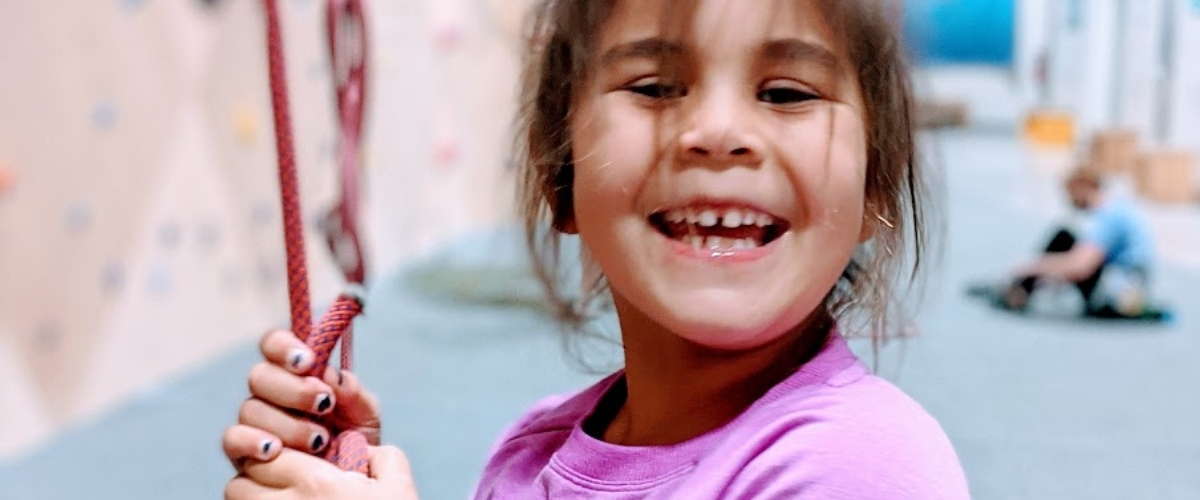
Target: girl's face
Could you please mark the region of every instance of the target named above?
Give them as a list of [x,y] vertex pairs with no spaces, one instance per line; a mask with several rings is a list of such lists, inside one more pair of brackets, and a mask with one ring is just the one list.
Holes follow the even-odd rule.
[[662,38],[664,0],[617,0],[612,15],[599,33],[594,74],[577,95],[570,122],[575,171],[573,190],[575,227],[610,283],[622,322],[641,319],[700,345],[718,349],[747,349],[761,346],[792,330],[819,307],[871,227],[864,223],[864,180],[867,145],[859,87],[850,63],[814,1],[698,0],[685,37]]

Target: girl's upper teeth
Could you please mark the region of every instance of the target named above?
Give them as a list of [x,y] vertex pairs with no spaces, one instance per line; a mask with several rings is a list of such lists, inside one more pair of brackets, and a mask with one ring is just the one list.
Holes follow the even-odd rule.
[[754,225],[760,227],[764,227],[774,224],[773,218],[767,214],[745,209],[726,209],[722,210],[712,209],[674,209],[666,212],[666,220],[672,223],[685,223],[707,227],[714,227],[718,225],[728,228],[734,228],[743,226]]

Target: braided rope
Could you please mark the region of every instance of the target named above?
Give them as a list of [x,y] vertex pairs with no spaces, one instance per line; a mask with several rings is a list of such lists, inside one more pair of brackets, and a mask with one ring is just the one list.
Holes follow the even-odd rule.
[[[340,295],[314,330],[312,319],[304,244],[303,227],[290,116],[286,70],[278,11],[276,0],[265,0],[269,72],[275,130],[286,255],[292,331],[313,350],[318,359],[309,375],[321,377],[327,368],[330,357],[339,339],[348,335],[351,322],[363,309],[359,297]],[[324,457],[343,470],[367,473],[368,442],[360,432],[331,430],[333,437]],[[345,368],[349,364],[348,343],[342,353]]]

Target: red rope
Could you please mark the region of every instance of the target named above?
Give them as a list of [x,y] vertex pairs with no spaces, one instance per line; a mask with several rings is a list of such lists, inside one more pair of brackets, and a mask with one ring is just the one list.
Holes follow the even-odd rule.
[[[362,285],[365,281],[366,263],[357,229],[359,190],[359,177],[367,78],[368,40],[366,17],[361,0],[329,0],[326,6],[326,29],[340,129],[339,139],[341,184],[341,197],[336,207],[328,212],[325,219],[326,243],[340,265],[346,282]],[[349,331],[341,338],[342,367],[348,370],[351,366],[352,335]]]
[[[299,196],[283,46],[276,0],[265,0],[269,72],[278,159],[279,183],[282,206],[284,237],[286,252],[289,299],[293,332],[313,350],[317,358],[310,375],[320,377],[324,374],[330,357],[339,338],[348,335],[351,322],[362,310],[361,299],[348,295],[340,295],[317,326],[313,329],[303,234],[303,222]],[[334,436],[324,457],[344,470],[367,473],[367,441],[361,433],[330,428]],[[349,344],[343,350],[344,368],[349,364]]]

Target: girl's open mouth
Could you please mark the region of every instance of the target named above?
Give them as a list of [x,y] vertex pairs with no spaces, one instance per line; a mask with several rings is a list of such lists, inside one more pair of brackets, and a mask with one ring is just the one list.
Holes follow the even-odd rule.
[[788,223],[767,214],[746,208],[678,208],[656,212],[649,216],[649,223],[665,236],[689,246],[696,250],[708,250],[722,252],[757,249],[765,246],[776,240],[788,230]]

